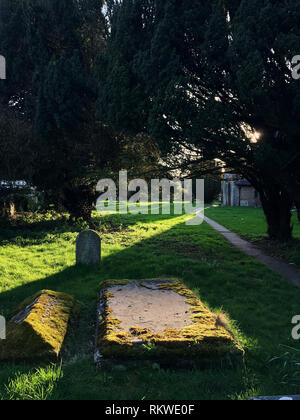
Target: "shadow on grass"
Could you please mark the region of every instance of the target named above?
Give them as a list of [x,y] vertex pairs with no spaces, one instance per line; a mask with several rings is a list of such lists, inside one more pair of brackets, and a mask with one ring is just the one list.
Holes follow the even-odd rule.
[[[0,226],[0,245],[6,245],[12,242],[18,242],[21,237],[24,243],[24,239],[29,246],[32,241],[42,241],[50,234],[76,233],[89,227],[83,222],[74,223],[73,225],[69,223],[67,215],[59,215],[53,220],[47,220],[46,216],[38,215],[36,217],[33,215],[26,218],[21,218],[14,220],[7,224]],[[94,229],[100,233],[109,233],[118,232],[134,226],[139,223],[145,224],[149,223],[153,223],[152,215],[130,215],[109,214],[101,216],[94,216],[93,221]],[[177,215],[172,214],[170,215],[154,215],[157,222],[177,217]]]
[[[249,364],[258,376],[269,375],[267,379],[260,378],[268,382],[272,376],[266,365],[267,359],[272,357],[279,344],[291,344],[290,331],[290,321],[297,312],[299,305],[300,291],[263,266],[234,249],[207,225],[193,227],[180,223],[164,233],[153,236],[123,250],[111,254],[105,257],[101,266],[97,268],[78,266],[70,267],[56,274],[0,294],[0,308],[10,312],[24,299],[42,289],[49,289],[74,295],[81,304],[81,320],[76,332],[72,332],[66,341],[66,348],[63,355],[70,368],[66,368],[72,377],[79,367],[72,369],[72,365],[82,364],[88,368],[89,374],[94,374],[92,357],[95,333],[96,311],[99,284],[108,279],[136,279],[172,276],[180,277],[192,289],[199,294],[204,303],[208,304],[213,310],[222,308],[238,325],[243,334],[248,351]],[[0,377],[8,377],[25,364],[5,364],[6,368]],[[236,393],[245,386],[239,382],[232,385]],[[216,377],[212,375],[211,382],[215,381]]]
[[[249,291],[248,300],[256,302],[258,312],[262,289],[267,289],[273,286],[273,293],[286,291],[290,293],[295,292],[295,288],[260,264],[234,249],[205,225],[201,228],[205,230],[205,235],[197,232],[200,227],[192,227],[180,224],[163,233],[141,241],[120,251],[113,252],[104,258],[101,266],[97,268],[78,266],[72,266],[58,273],[0,294],[0,307],[11,311],[24,299],[42,289],[49,289],[72,294],[84,305],[88,305],[91,299],[95,303],[97,299],[99,283],[108,279],[135,279],[165,276],[177,276],[183,278],[188,286],[200,293],[201,297],[213,308],[224,306],[233,319],[239,320],[241,307],[235,306],[239,299],[244,302],[245,292]],[[240,327],[247,334],[254,331],[248,328],[252,325],[248,322]],[[264,301],[272,302],[265,296]],[[238,278],[242,273],[244,278]]]

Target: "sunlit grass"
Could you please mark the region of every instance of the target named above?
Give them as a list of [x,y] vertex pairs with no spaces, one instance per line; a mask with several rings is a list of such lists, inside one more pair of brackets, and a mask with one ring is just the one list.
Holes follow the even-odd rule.
[[233,207],[217,207],[206,209],[206,215],[231,230],[252,241],[256,242],[264,248],[267,252],[276,257],[283,258],[294,264],[300,265],[300,224],[296,212],[293,212],[292,223],[294,240],[289,243],[268,243],[266,240],[268,236],[267,233],[267,225],[265,216],[261,208]]
[[[80,321],[76,331],[70,331],[64,346],[62,372],[56,377],[57,367],[21,363],[0,363],[0,394],[2,398],[21,399],[214,399],[245,398],[259,394],[299,393],[300,389],[285,387],[281,384],[280,372],[267,361],[280,353],[280,344],[298,347],[291,337],[291,318],[299,312],[300,291],[263,265],[247,257],[232,247],[216,232],[205,223],[199,226],[186,226],[185,221],[191,216],[157,215],[125,215],[113,214],[101,217],[95,215],[95,222],[102,238],[103,263],[100,268],[75,267],[75,240],[81,226],[71,228],[61,219],[44,222],[42,217],[11,229],[7,227],[0,232],[0,314],[7,316],[24,299],[42,289],[49,289],[73,294],[81,303]],[[134,279],[151,278],[161,276],[176,276],[182,278],[212,310],[226,312],[240,333],[247,351],[244,367],[222,370],[193,371],[153,369],[141,365],[138,369],[129,369],[124,371],[96,369],[93,359],[98,288],[101,282],[110,278],[130,278]]]
[[39,368],[32,372],[26,374],[16,373],[14,378],[9,381],[5,388],[3,398],[10,400],[46,400],[50,398],[57,383],[63,377],[61,366],[52,365],[45,368]]

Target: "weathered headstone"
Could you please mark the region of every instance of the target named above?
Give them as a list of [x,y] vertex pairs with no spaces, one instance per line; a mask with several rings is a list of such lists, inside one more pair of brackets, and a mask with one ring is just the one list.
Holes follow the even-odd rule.
[[71,318],[79,315],[79,307],[74,297],[66,294],[47,290],[42,290],[22,303],[16,310],[7,325],[5,339],[0,341],[0,360],[17,360],[56,357],[58,356],[62,348]]
[[146,359],[163,359],[168,361],[191,360],[199,359],[204,365],[215,364],[223,359],[229,360],[242,359],[244,352],[241,346],[228,330],[219,326],[217,322],[217,316],[210,311],[193,292],[186,287],[179,279],[152,279],[148,280],[114,280],[105,282],[101,287],[100,296],[99,314],[98,345],[96,353],[100,360],[112,358]]
[[4,340],[6,337],[6,321],[4,317],[2,316],[0,316],[0,340]]
[[76,243],[76,264],[91,265],[99,265],[101,262],[101,239],[98,233],[92,230],[87,230],[80,233],[77,238]]

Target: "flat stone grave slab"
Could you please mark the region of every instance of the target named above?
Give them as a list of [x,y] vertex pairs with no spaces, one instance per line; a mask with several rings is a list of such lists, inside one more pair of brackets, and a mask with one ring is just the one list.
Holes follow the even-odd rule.
[[46,290],[42,290],[33,296],[25,300],[16,310],[7,325],[6,330],[6,339],[0,341],[0,360],[15,360],[47,358],[54,358],[58,356],[62,348],[71,318],[79,315],[79,306],[74,297],[66,294]]
[[241,346],[228,329],[217,324],[217,316],[210,311],[193,292],[186,287],[179,279],[164,279],[132,280],[116,280],[108,281],[100,286],[100,296],[97,350],[100,358],[135,359],[190,359],[205,362],[241,359],[244,352]]

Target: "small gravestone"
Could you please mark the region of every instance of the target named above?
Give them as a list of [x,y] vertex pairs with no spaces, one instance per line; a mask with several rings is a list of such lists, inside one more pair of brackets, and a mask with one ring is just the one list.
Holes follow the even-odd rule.
[[6,337],[6,321],[4,317],[2,316],[0,316],[0,340],[4,340]]
[[101,262],[101,239],[98,233],[92,230],[87,230],[80,233],[77,238],[76,243],[76,264],[91,265],[99,265]]

